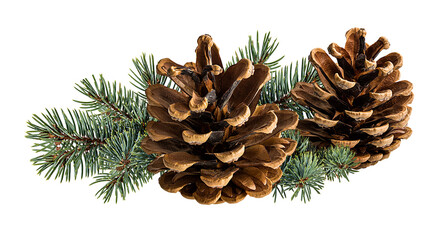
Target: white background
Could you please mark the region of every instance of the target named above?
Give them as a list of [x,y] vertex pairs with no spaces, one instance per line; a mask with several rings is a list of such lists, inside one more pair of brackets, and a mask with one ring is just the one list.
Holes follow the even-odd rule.
[[[438,95],[439,84],[438,67],[439,51],[438,8],[428,1],[356,1],[303,1],[296,3],[277,1],[153,1],[121,1],[117,3],[110,1],[6,1],[0,0],[0,42],[1,120],[0,199],[0,239],[239,239],[439,239],[439,160]],[[248,36],[269,31],[281,42],[277,54],[286,56],[284,64],[306,57],[311,49],[317,47],[326,48],[333,41],[343,46],[345,32],[352,27],[364,27],[367,31],[367,42],[372,43],[380,36],[387,36],[392,46],[387,52],[396,51],[403,55],[404,65],[401,71],[401,78],[413,81],[415,97],[410,125],[414,132],[389,159],[351,176],[351,182],[333,183],[327,181],[321,194],[313,194],[311,203],[304,204],[299,201],[281,200],[274,204],[271,196],[261,199],[247,198],[239,204],[229,205],[202,206],[177,194],[170,194],[160,189],[156,178],[118,204],[105,204],[94,196],[100,186],[87,186],[93,179],[84,179],[60,184],[58,180],[47,180],[36,174],[36,168],[29,160],[38,155],[31,150],[32,141],[24,137],[27,130],[26,121],[46,108],[78,108],[72,99],[84,99],[72,87],[82,79],[103,73],[107,80],[116,80],[130,87],[128,73],[133,66],[131,60],[143,52],[155,54],[156,59],[168,57],[179,63],[195,60],[196,38],[202,34],[209,33],[220,48],[224,62],[229,61],[235,50],[246,44]]]

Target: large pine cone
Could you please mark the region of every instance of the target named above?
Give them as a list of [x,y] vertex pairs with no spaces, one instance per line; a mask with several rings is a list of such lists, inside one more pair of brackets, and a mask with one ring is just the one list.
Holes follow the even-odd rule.
[[310,137],[311,141],[318,145],[323,146],[332,144],[350,146],[356,153],[356,161],[360,163],[356,168],[363,168],[375,164],[379,161],[388,157],[391,151],[395,150],[400,144],[401,140],[409,137],[412,131],[407,125],[411,112],[411,107],[407,106],[413,101],[412,84],[408,81],[398,81],[400,74],[399,69],[402,65],[402,56],[398,53],[394,52],[374,61],[382,49],[389,49],[389,41],[381,36],[373,45],[366,45],[365,40],[366,30],[358,28],[352,28],[346,34],[345,49],[332,42],[328,48],[328,53],[337,59],[336,64],[323,49],[317,48],[311,51],[309,58],[317,70],[323,87],[315,83],[298,83],[292,92],[293,98],[302,105],[310,107],[315,113],[314,118],[300,121],[298,127],[302,135]]
[[280,137],[282,131],[295,128],[299,119],[295,111],[279,110],[277,105],[269,104],[257,106],[262,86],[270,79],[270,70],[267,66],[260,64],[253,65],[249,59],[243,59],[231,66],[224,72],[218,49],[208,34],[198,37],[196,52],[196,62],[179,65],[167,58],[158,62],[157,69],[160,74],[169,76],[180,87],[181,91],[177,91],[158,84],[150,86],[146,91],[149,114],[159,120],[149,122],[147,126],[148,137],[142,140],[141,148],[149,154],[158,154],[157,158],[149,164],[148,170],[155,173],[165,171],[159,179],[160,187],[169,192],[179,192],[186,198],[193,199],[202,204],[210,204],[226,202],[231,203],[239,202],[247,195],[254,197],[264,197],[272,191],[272,185],[282,177],[280,166],[285,160],[286,156],[292,154],[296,147],[296,142],[290,139]]

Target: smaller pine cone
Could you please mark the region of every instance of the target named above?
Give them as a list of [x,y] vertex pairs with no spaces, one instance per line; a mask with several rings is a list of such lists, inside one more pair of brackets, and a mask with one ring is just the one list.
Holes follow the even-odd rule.
[[165,190],[173,193],[180,192],[183,197],[193,199],[202,204],[235,203],[244,199],[247,194],[253,197],[264,197],[272,192],[272,187],[282,176],[281,164],[285,161],[287,155],[292,154],[296,147],[296,142],[287,138],[281,138],[281,132],[288,129],[294,129],[298,122],[298,116],[294,111],[280,110],[277,105],[271,104],[257,106],[262,86],[270,79],[270,68],[261,64],[253,64],[249,59],[243,59],[231,66],[224,72],[218,48],[208,34],[199,37],[196,52],[196,62],[179,65],[167,58],[160,60],[156,68],[160,74],[169,76],[180,88],[180,92],[158,84],[150,86],[146,91],[149,114],[158,120],[147,123],[148,137],[143,139],[141,146],[146,153],[159,155],[148,165],[148,170],[154,173],[164,171],[159,180],[160,186]]
[[375,61],[375,59],[383,49],[388,49],[390,44],[385,37],[380,37],[372,46],[365,43],[366,30],[360,28],[352,28],[346,34],[346,41],[344,49],[333,42],[328,48],[329,54],[338,60],[336,64],[323,49],[317,48],[311,51],[309,59],[315,67],[322,83],[323,88],[316,83],[298,83],[292,91],[292,95],[295,101],[312,109],[315,113],[314,118],[299,121],[298,128],[304,136],[308,136],[313,143],[320,146],[327,146],[331,144],[348,146],[356,152],[357,168],[364,168],[375,164],[380,160],[388,158],[391,152],[399,147],[401,140],[410,137],[412,130],[407,126],[411,113],[411,107],[407,106],[413,101],[412,83],[405,80],[399,81],[402,58],[399,53],[393,52]]

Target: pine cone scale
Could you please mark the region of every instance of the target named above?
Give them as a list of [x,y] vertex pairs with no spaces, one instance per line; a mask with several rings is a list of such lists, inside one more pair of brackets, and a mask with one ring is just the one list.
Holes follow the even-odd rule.
[[241,83],[235,88],[234,93],[231,97],[230,102],[228,105],[229,109],[232,109],[236,107],[238,103],[244,103],[250,107],[252,113],[255,109],[251,104],[256,96],[259,100],[259,91],[263,86],[266,82],[270,80],[270,70],[267,66],[260,64],[255,64],[253,73],[250,77],[243,79]]
[[196,186],[196,190],[193,194],[194,199],[201,204],[214,204],[218,202],[221,196],[222,190],[223,189],[217,188],[210,188],[199,179],[197,179],[195,184]]
[[337,88],[334,82],[334,78],[335,74],[344,77],[340,69],[332,60],[323,49],[315,49],[310,53],[309,60],[310,62],[314,63],[318,73],[320,79],[326,90],[333,94],[337,94]]
[[190,145],[184,142],[176,140],[177,139],[169,139],[158,141],[154,141],[149,138],[144,138],[141,143],[141,148],[148,154],[161,154],[170,153],[178,151],[188,151],[191,149]]
[[366,56],[369,61],[374,60],[379,54],[382,50],[384,50],[388,49],[390,45],[388,41],[385,37],[380,37],[377,41],[367,48],[366,52]]
[[232,66],[229,67],[224,73],[219,75],[214,83],[219,95],[223,96],[225,92],[229,90],[235,82],[240,82],[242,79],[250,77],[253,73],[254,71],[254,67],[251,61],[247,59],[242,59]]
[[200,178],[208,187],[215,188],[222,188],[226,186],[229,183],[233,176],[235,172],[236,172],[240,169],[239,168],[232,166],[225,170],[215,169],[201,169],[201,174]]

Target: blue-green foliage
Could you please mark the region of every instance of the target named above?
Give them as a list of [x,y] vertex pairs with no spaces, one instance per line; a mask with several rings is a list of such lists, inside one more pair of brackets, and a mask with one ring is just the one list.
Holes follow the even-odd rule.
[[301,192],[301,200],[305,202],[311,200],[312,189],[318,193],[323,188],[324,184],[325,177],[324,170],[321,165],[318,156],[313,152],[306,151],[295,155],[294,157],[288,157],[285,169],[284,167],[283,176],[280,183],[284,188],[285,191],[293,191],[291,199],[296,198]]
[[324,186],[325,179],[332,181],[336,179],[340,181],[344,177],[348,182],[348,175],[357,172],[352,168],[356,166],[354,162],[354,153],[348,147],[334,146],[319,149],[312,145],[308,138],[301,136],[297,131],[289,130],[283,133],[283,137],[290,138],[298,142],[296,150],[292,156],[288,156],[281,167],[283,171],[283,175],[280,181],[274,188],[273,196],[275,201],[278,195],[285,199],[288,193],[292,192],[291,200],[300,195],[303,202],[310,201],[313,190],[318,194]]
[[77,90],[89,99],[87,101],[73,100],[81,104],[81,108],[86,110],[89,112],[97,112],[111,117],[115,120],[131,120],[141,122],[145,122],[149,120],[149,116],[146,108],[147,104],[145,100],[138,94],[123,87],[115,81],[113,83],[106,81],[101,74],[98,80],[92,75],[93,83],[87,79],[83,79],[75,88]]
[[145,90],[150,86],[156,84],[161,84],[166,86],[170,88],[178,90],[178,86],[166,76],[161,75],[157,74],[156,69],[156,63],[152,54],[148,56],[148,61],[145,52],[138,58],[132,59],[136,72],[131,69],[130,70],[131,73],[129,75],[132,80],[132,85],[139,90],[138,95],[145,99]]
[[254,64],[264,64],[270,68],[273,71],[281,66],[280,62],[285,56],[278,57],[277,59],[272,60],[272,56],[280,43],[275,38],[273,41],[271,35],[270,37],[270,32],[264,34],[263,40],[261,44],[260,43],[259,33],[257,31],[255,41],[250,35],[248,39],[248,43],[243,49],[239,48],[237,52],[235,52],[235,56],[233,56],[231,61],[227,63],[226,68],[232,65],[245,58],[250,60]]
[[31,130],[27,132],[27,137],[31,139],[38,140],[33,147],[35,151],[41,154],[31,160],[33,164],[38,166],[37,170],[39,174],[45,173],[45,178],[52,178],[69,181],[73,177],[89,177],[99,172],[101,168],[98,159],[104,140],[111,136],[114,129],[113,122],[108,118],[96,117],[87,112],[75,110],[59,111],[55,109],[47,111],[40,116],[36,115],[33,116],[33,122],[29,121],[28,124]]
[[103,168],[106,170],[96,176],[93,184],[100,183],[106,184],[98,191],[96,195],[103,198],[105,202],[109,201],[114,194],[116,203],[120,195],[123,200],[130,191],[134,192],[146,183],[152,178],[152,174],[147,170],[147,166],[154,158],[154,156],[145,154],[139,146],[141,141],[145,136],[145,135],[135,129],[128,129],[117,133],[107,140],[102,150],[102,154],[100,158]]
[[300,65],[297,61],[294,68],[293,63],[280,69],[271,73],[272,75],[271,80],[263,86],[259,104],[275,103],[279,105],[281,109],[289,109],[298,113],[300,119],[311,118],[313,115],[310,109],[295,102],[291,96],[291,91],[298,82],[309,82],[318,81],[317,73],[312,64],[303,58]]

